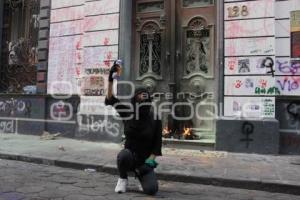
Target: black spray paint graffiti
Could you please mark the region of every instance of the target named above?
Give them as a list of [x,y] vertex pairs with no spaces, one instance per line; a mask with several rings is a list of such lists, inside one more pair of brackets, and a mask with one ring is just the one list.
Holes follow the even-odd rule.
[[296,102],[291,102],[287,107],[287,111],[290,116],[291,116],[293,121],[300,120],[300,104]]
[[242,126],[242,133],[247,137],[240,139],[241,142],[245,142],[246,143],[246,147],[248,150],[250,143],[251,142],[255,141],[251,138],[250,139],[250,134],[251,136],[254,132],[254,125],[252,123],[248,122],[244,122]]
[[292,129],[299,130],[300,126],[300,102],[298,101],[290,101],[292,102],[282,104],[284,109],[285,109],[284,116],[286,117],[282,118],[282,122],[285,128],[286,127],[288,129]]
[[266,68],[270,70],[266,72],[268,73],[266,74],[271,74],[273,78],[275,74],[274,65],[274,60],[270,57],[266,57],[266,58],[262,60],[261,65],[260,67],[262,68]]

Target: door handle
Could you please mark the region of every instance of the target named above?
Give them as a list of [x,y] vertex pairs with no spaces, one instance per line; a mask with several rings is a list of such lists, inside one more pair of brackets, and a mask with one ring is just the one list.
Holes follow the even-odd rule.
[[177,61],[180,61],[181,57],[181,53],[178,49],[176,52],[176,57]]
[[167,51],[166,54],[166,60],[169,64],[170,62],[170,56],[171,56],[170,52]]

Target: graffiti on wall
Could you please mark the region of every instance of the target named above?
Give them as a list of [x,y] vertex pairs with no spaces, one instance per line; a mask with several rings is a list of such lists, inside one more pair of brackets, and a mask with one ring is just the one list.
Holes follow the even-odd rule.
[[15,133],[16,131],[15,121],[13,120],[0,120],[0,133]]
[[225,38],[242,37],[249,37],[270,36],[275,35],[274,20],[271,18],[265,18],[267,19],[252,20],[248,20],[226,21],[225,24]]
[[274,17],[274,0],[263,0],[259,1],[255,1],[257,2],[249,1],[242,1],[238,2],[228,1],[225,5],[224,12],[225,10],[225,20],[238,19],[244,19],[263,18]]
[[250,143],[254,141],[251,137],[251,136],[254,132],[254,124],[250,123],[252,122],[244,122],[242,126],[242,130],[241,131],[244,136],[244,138],[240,139],[241,142],[245,142],[247,150],[249,148],[250,144]]
[[[52,4],[50,33],[49,50],[48,94],[71,94],[94,95],[103,95],[107,86],[105,81],[104,85],[98,91],[94,88],[96,82],[99,86],[106,79],[107,74],[97,78],[88,76],[91,75],[86,73],[89,69],[110,68],[112,60],[118,59],[119,5],[119,0],[88,1],[88,2],[80,0],[64,2],[55,0]],[[85,88],[90,85],[92,88]],[[56,84],[59,82],[63,84]]]
[[300,106],[299,102],[292,102],[286,105],[286,118],[289,125],[289,127],[299,129],[300,127]]
[[273,37],[261,37],[259,38],[247,38],[227,39],[225,41],[225,56],[246,56],[265,55],[274,55],[275,53],[275,38]]
[[9,117],[10,116],[15,116],[16,114],[20,114],[26,116],[26,117],[30,117],[31,113],[31,108],[32,106],[30,101],[28,101],[17,99],[11,99],[9,100],[0,100],[0,115]]
[[294,76],[295,75],[300,75],[300,61],[296,60],[290,60],[290,58],[277,58],[276,61],[276,75],[290,75]]
[[62,101],[61,101],[51,104],[50,109],[50,116],[51,120],[60,121],[67,121],[72,119],[74,114],[74,106],[70,103]]
[[298,101],[291,101],[289,102],[282,102],[279,106],[280,109],[279,112],[283,113],[279,115],[280,128],[282,133],[283,133],[281,137],[281,142],[283,150],[283,153],[299,152],[300,148],[300,137],[299,133],[300,127],[300,102]]
[[275,65],[274,63],[275,57],[263,56],[259,56],[261,57],[229,57],[225,58],[225,74],[228,75],[257,75],[262,75],[269,74],[273,76],[275,72]]
[[[274,0],[262,0],[260,1],[225,1],[224,7],[225,17],[225,40],[224,44],[225,56],[225,85],[224,89],[225,97],[225,110],[224,116],[239,116],[258,118],[275,118],[275,96],[280,94],[280,90],[276,86],[275,76],[276,75],[275,42],[275,9]],[[268,97],[260,97],[262,96],[270,96]]]
[[241,97],[237,98],[233,97],[225,97],[225,104],[226,106],[224,112],[224,116],[241,117],[262,118],[274,118],[275,116],[275,98],[273,97]]
[[278,89],[280,94],[282,95],[293,96],[293,95],[298,96],[300,93],[300,76],[278,76],[280,77],[276,77],[276,85]]
[[273,77],[269,76],[229,76],[225,77],[225,95],[254,95],[252,96],[259,95],[266,95],[273,96],[279,94],[280,94],[280,92],[275,86],[274,88],[275,83],[275,79]]
[[95,116],[89,115],[85,116],[82,115],[78,116],[78,130],[77,136],[79,136],[78,134],[80,134],[82,136],[86,133],[96,133],[107,134],[112,137],[119,137],[121,134],[121,127],[120,123],[112,121],[113,120],[103,119],[97,119],[97,117]]

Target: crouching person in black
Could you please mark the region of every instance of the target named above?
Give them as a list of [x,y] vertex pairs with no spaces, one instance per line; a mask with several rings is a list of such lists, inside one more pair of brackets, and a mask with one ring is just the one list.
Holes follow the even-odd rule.
[[112,91],[114,75],[117,71],[120,75],[121,66],[116,61],[110,72],[108,93],[104,104],[113,106],[118,112],[124,122],[125,144],[125,148],[117,155],[117,164],[120,176],[114,192],[120,193],[124,193],[128,184],[128,177],[127,173],[131,171],[135,172],[141,184],[144,193],[150,195],[155,195],[159,188],[157,179],[154,170],[157,166],[156,157],[162,155],[161,149],[162,145],[162,126],[161,121],[154,117],[154,114],[151,110],[151,97],[148,91],[144,88],[139,88],[135,89],[135,94],[131,100],[132,110],[131,112],[123,112],[130,110],[130,105],[121,104],[117,98],[113,96]]

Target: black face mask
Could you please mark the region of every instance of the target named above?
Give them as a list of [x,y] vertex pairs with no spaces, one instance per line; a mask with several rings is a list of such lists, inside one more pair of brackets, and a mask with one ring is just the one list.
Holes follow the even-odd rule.
[[[151,109],[152,105],[151,104],[151,99],[150,95],[147,90],[143,89],[138,90],[140,91],[136,91],[135,96],[132,100],[132,102],[135,108],[135,113],[137,117],[137,118],[141,119],[146,117],[149,116]],[[146,98],[139,100],[138,97],[141,93],[145,93],[148,95],[145,95]]]

